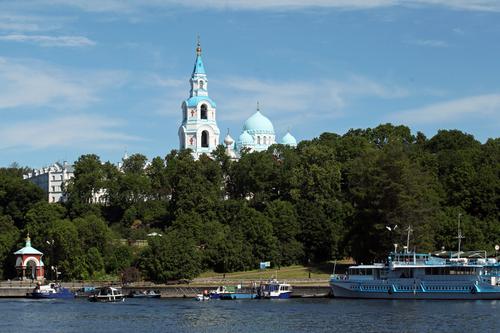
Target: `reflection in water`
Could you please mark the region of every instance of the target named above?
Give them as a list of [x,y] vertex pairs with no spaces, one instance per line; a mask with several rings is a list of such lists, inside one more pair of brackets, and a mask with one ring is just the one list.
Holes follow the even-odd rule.
[[500,303],[496,301],[416,301],[370,300],[305,299],[277,300],[251,300],[198,302],[188,299],[175,300],[151,299],[128,299],[123,303],[91,303],[85,300],[46,300],[0,299],[0,311],[2,315],[0,322],[0,332],[134,332],[288,332],[330,332],[334,331],[347,332],[359,331],[364,332],[477,332],[496,332],[500,325],[498,313]]

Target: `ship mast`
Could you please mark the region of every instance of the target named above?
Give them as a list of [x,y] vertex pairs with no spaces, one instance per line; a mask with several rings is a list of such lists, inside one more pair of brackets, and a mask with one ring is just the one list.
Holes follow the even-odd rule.
[[456,237],[458,240],[458,251],[457,258],[460,259],[461,247],[461,240],[466,237],[464,237],[461,232],[460,225],[460,219],[462,214],[460,212],[458,215],[458,220],[457,237]]
[[406,249],[406,253],[409,253],[409,249],[410,233],[414,230],[411,227],[411,225],[409,225],[406,230],[407,232],[407,238]]

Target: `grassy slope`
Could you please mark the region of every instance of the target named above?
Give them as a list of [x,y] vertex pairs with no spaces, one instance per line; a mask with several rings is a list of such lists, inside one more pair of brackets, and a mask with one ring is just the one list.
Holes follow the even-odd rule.
[[[311,279],[321,279],[328,280],[333,271],[333,263],[326,263],[323,264],[307,267],[301,265],[297,265],[285,267],[269,269],[263,271],[259,270],[246,271],[242,272],[226,273],[224,278],[233,280],[242,279],[269,279],[277,276],[278,280],[303,279],[309,279],[309,272]],[[215,279],[219,279],[223,277],[223,273],[206,272],[201,274],[198,278],[207,279],[211,278]],[[337,274],[341,268],[341,264],[337,264]]]

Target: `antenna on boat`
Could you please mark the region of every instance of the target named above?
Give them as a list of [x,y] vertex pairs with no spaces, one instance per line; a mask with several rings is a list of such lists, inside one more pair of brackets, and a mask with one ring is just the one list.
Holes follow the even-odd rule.
[[462,214],[460,212],[458,215],[458,222],[457,237],[456,237],[458,240],[458,251],[457,258],[460,259],[461,245],[461,239],[466,238],[462,235],[460,227],[460,219]]
[[408,253],[409,247],[410,235],[413,230],[411,227],[411,225],[409,225],[406,230],[407,232],[407,239],[406,248],[405,246],[406,253]]

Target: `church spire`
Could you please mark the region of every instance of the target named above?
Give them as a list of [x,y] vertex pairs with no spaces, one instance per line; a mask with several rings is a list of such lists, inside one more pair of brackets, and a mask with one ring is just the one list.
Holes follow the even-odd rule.
[[200,36],[198,34],[197,41],[197,45],[196,52],[197,56],[201,56],[202,49],[201,48]]
[[202,75],[206,75],[203,62],[201,56],[202,50],[201,46],[200,37],[198,36],[196,51],[196,58],[195,65],[193,71],[193,75],[192,73],[193,78],[196,76]]

